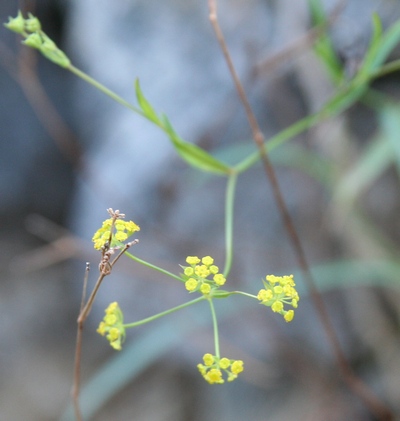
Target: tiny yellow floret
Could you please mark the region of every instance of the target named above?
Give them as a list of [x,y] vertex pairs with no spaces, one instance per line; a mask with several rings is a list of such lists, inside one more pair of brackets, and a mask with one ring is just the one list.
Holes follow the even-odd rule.
[[207,266],[209,266],[213,264],[214,260],[213,258],[209,256],[206,256],[202,258],[202,263]]
[[233,374],[237,374],[241,373],[244,369],[243,365],[243,361],[241,360],[237,360],[232,363],[231,370]]
[[224,357],[223,359],[222,357],[219,363],[219,364],[222,369],[226,369],[230,366],[231,362],[229,359]]
[[189,291],[193,291],[197,288],[198,282],[197,280],[193,278],[189,278],[185,283],[185,288]]
[[206,353],[203,357],[204,364],[207,366],[211,366],[214,362],[214,356],[211,354],[210,353]]
[[200,261],[200,259],[196,256],[189,256],[186,258],[186,262],[190,265],[195,265],[199,263]]
[[209,284],[205,283],[203,283],[200,288],[200,291],[205,295],[209,294],[211,290],[211,286]]

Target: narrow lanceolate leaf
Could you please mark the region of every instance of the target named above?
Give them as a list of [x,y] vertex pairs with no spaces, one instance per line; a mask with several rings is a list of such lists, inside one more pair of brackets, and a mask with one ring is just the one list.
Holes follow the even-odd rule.
[[140,86],[139,81],[137,78],[135,82],[135,87],[136,95],[138,103],[146,118],[158,125],[160,125],[161,124],[159,118],[151,105],[144,96],[142,92]]
[[374,31],[370,45],[365,57],[359,73],[367,77],[378,69],[385,61],[396,46],[400,41],[400,21],[398,21],[393,25],[384,33],[382,34],[381,24],[377,15],[374,15],[373,26]]
[[201,148],[194,144],[187,142],[180,138],[173,128],[171,124],[166,116],[162,116],[162,124],[171,141],[177,152],[182,158],[186,162],[193,167],[203,171],[222,175],[231,173],[230,167],[217,159]]
[[[334,82],[338,84],[342,80],[343,74],[342,66],[333,46],[333,44],[328,34],[326,32],[317,38],[314,44],[314,49],[327,68]],[[325,26],[327,25],[328,20],[320,0],[309,0],[309,7],[312,19],[314,25]]]

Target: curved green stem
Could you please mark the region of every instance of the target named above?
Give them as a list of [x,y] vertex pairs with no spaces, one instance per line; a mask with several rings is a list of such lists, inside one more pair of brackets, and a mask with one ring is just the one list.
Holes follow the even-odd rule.
[[187,307],[192,305],[198,302],[202,301],[206,299],[203,295],[193,300],[175,307],[147,318],[141,320],[136,322],[125,324],[124,325],[125,328],[132,328],[150,322],[167,315]]
[[235,192],[237,180],[237,174],[232,174],[228,176],[227,185],[226,195],[225,214],[225,234],[226,256],[225,267],[223,273],[226,278],[230,271],[232,263],[233,255],[233,232],[234,202]]
[[217,320],[212,298],[208,298],[208,299],[210,306],[213,324],[214,335],[215,351],[215,356],[220,359],[219,339],[219,336]]
[[146,117],[140,109],[134,106],[128,102],[111,90],[74,66],[71,64],[66,68],[73,73],[105,94],[114,100],[118,103],[136,113],[142,115],[140,116]]
[[[307,116],[281,131],[264,143],[265,152],[269,153],[277,147],[299,134],[303,132],[307,129],[328,118],[336,115],[343,111],[354,103],[365,91],[368,80],[366,80],[361,82],[357,81],[343,87],[317,112]],[[234,167],[234,170],[240,173],[244,172],[257,163],[260,158],[260,152],[256,151],[244,159]]]
[[229,294],[232,295],[241,295],[256,299],[258,300],[257,296],[255,295],[240,291],[233,291]]
[[135,256],[128,252],[124,252],[126,253],[124,254],[133,260],[145,266],[164,274],[173,278],[181,282],[185,282],[182,278],[166,270],[154,265],[139,258]]
[[386,64],[382,65],[379,69],[372,73],[371,77],[374,78],[378,78],[386,75],[393,72],[400,70],[400,59],[398,59],[393,61]]

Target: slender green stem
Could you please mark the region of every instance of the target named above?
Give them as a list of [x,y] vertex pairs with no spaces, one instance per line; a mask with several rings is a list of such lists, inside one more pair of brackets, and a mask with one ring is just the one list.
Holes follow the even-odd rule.
[[145,266],[164,274],[173,278],[181,282],[185,282],[182,278],[166,270],[154,265],[139,258],[135,256],[128,252],[124,252],[126,253],[124,254],[133,260]]
[[167,315],[187,307],[195,304],[206,299],[203,295],[202,296],[197,298],[193,300],[175,307],[147,318],[141,320],[136,322],[125,324],[124,325],[125,328],[132,328],[150,322]]
[[[274,149],[313,126],[327,118],[335,116],[351,105],[363,94],[365,89],[367,80],[363,83],[355,83],[341,88],[337,94],[332,98],[317,112],[307,116],[281,131],[264,143],[265,150],[268,154]],[[256,151],[244,159],[233,168],[238,173],[244,172],[257,163],[260,158],[260,152]]]
[[233,230],[234,208],[234,202],[235,192],[237,180],[237,174],[232,174],[228,176],[227,185],[226,195],[225,214],[225,233],[226,255],[225,267],[223,273],[226,278],[230,271],[232,263],[233,255]]
[[241,295],[256,299],[258,300],[257,296],[256,296],[252,294],[240,291],[233,291],[229,293],[231,294],[229,295],[235,295],[233,294],[240,295]]
[[210,306],[212,317],[214,334],[215,350],[215,356],[220,359],[219,339],[218,327],[216,315],[214,305],[212,299],[213,298],[208,298],[208,299]]
[[400,70],[400,59],[391,62],[383,65],[370,76],[373,78],[378,78],[386,75],[393,72]]
[[94,79],[71,64],[67,69],[96,88],[123,106],[140,115],[146,117],[140,109],[134,106],[112,91],[105,86]]

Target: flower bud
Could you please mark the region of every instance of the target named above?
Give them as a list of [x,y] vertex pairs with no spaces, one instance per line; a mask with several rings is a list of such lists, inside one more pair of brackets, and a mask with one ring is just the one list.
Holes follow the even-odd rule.
[[43,40],[41,36],[37,33],[31,33],[22,43],[29,47],[37,49],[41,49],[42,43],[43,45]]
[[38,18],[29,13],[29,15],[28,13],[29,18],[25,20],[25,27],[26,31],[33,33],[33,32],[37,32],[41,30],[41,24]]
[[17,33],[22,34],[24,30],[25,26],[25,20],[22,15],[21,11],[19,11],[17,17],[13,18],[9,17],[9,22],[4,24],[5,27],[10,30]]

